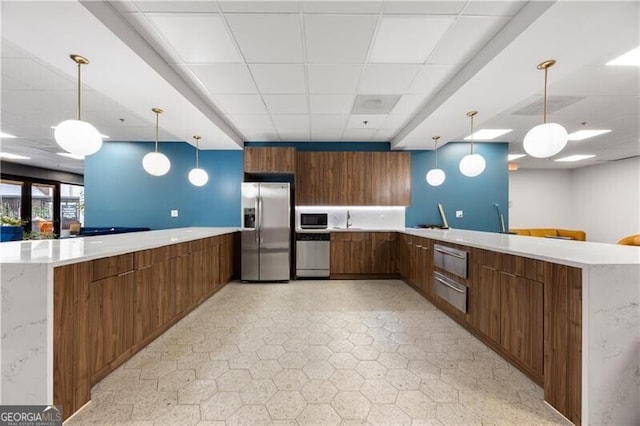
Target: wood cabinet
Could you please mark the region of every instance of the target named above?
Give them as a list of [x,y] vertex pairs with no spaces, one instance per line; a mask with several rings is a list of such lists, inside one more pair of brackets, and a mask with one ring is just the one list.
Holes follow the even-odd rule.
[[405,152],[296,152],[296,203],[302,205],[410,205],[411,167],[410,154]]
[[396,274],[396,260],[395,233],[391,232],[332,232],[330,239],[330,273],[333,278],[352,276],[353,277],[392,276]]
[[543,283],[501,272],[500,277],[500,342],[501,346],[524,365],[541,382],[543,377]]
[[471,326],[496,343],[500,344],[500,300],[500,273],[502,254],[478,249],[472,249],[471,254],[471,278],[468,282],[468,318]]
[[292,147],[244,147],[244,169],[245,173],[295,173],[296,150]]
[[111,371],[113,364],[117,364],[120,356],[124,355],[133,344],[133,302],[135,295],[134,269],[105,278],[91,282],[89,298],[90,313],[91,359],[92,382],[98,377],[104,377],[106,371]]
[[236,234],[226,234],[218,236],[69,265],[54,268],[54,402],[63,406],[63,412],[66,419],[89,401],[91,387],[231,280],[234,275]]

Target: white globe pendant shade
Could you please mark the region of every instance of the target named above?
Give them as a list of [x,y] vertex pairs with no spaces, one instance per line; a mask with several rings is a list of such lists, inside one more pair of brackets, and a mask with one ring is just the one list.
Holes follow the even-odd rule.
[[568,140],[568,133],[564,127],[556,123],[546,123],[533,127],[526,135],[523,142],[523,147],[527,154],[536,158],[548,158],[562,151],[566,145]]
[[208,176],[207,172],[203,169],[199,168],[194,168],[189,172],[188,177],[189,181],[195,186],[199,187],[205,185],[208,181]]
[[434,186],[439,186],[445,181],[446,177],[445,172],[441,169],[437,168],[439,169],[430,169],[426,175],[426,180],[429,185]]
[[142,164],[145,171],[150,174],[154,176],[161,176],[165,174],[169,171],[171,165],[169,160],[167,156],[161,153],[157,152],[149,152],[143,157]]
[[87,156],[95,153],[102,147],[102,137],[96,128],[89,123],[79,120],[66,120],[57,125],[54,132],[54,137],[59,146],[66,151],[73,154],[81,156]]
[[468,154],[463,157],[459,164],[459,168],[461,173],[466,176],[471,177],[475,177],[479,175],[484,171],[486,166],[486,162],[484,158],[479,154]]

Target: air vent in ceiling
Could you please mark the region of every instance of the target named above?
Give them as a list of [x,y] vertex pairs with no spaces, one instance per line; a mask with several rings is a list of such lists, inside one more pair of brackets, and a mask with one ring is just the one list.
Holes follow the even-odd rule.
[[357,95],[352,110],[352,114],[386,114],[390,113],[400,99],[401,95]]
[[[547,113],[552,114],[585,98],[586,97],[574,96],[549,96],[547,100]],[[539,99],[513,112],[512,115],[524,115],[529,116],[538,115],[542,115],[543,111],[543,97],[540,97]]]

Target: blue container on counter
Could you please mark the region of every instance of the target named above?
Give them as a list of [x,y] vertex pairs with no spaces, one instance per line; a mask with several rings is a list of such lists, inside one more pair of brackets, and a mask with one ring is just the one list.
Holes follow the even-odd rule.
[[0,226],[0,242],[13,241],[21,241],[23,238],[23,228],[20,226]]

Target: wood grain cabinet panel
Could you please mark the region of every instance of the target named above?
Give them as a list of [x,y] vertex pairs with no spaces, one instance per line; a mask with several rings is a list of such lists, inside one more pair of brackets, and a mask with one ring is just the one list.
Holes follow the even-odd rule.
[[118,255],[92,261],[93,275],[93,282],[110,276],[114,276],[126,272],[134,270],[134,253],[127,253],[129,254]]
[[485,265],[473,264],[471,273],[473,278],[469,280],[468,299],[468,317],[472,326],[496,343],[500,343],[500,323],[501,319],[500,310],[500,304],[501,300],[500,291],[500,271],[489,266]]
[[245,173],[295,173],[296,150],[292,147],[244,147],[244,169]]
[[389,232],[375,232],[370,234],[371,245],[372,265],[372,273],[377,274],[391,274],[395,273],[397,269],[396,264],[396,253],[395,246],[396,242],[395,233]]
[[543,283],[502,272],[500,276],[500,303],[501,321],[500,340],[501,346],[523,364],[540,383],[543,379]]
[[110,369],[112,363],[117,363],[119,357],[129,350],[133,344],[133,303],[135,295],[135,284],[133,270],[122,274],[95,281],[90,284],[90,335],[92,340],[91,351],[92,355],[91,360],[92,383],[105,375]]
[[410,154],[405,152],[297,152],[296,157],[296,201],[298,205],[410,205],[410,193],[411,171]]

